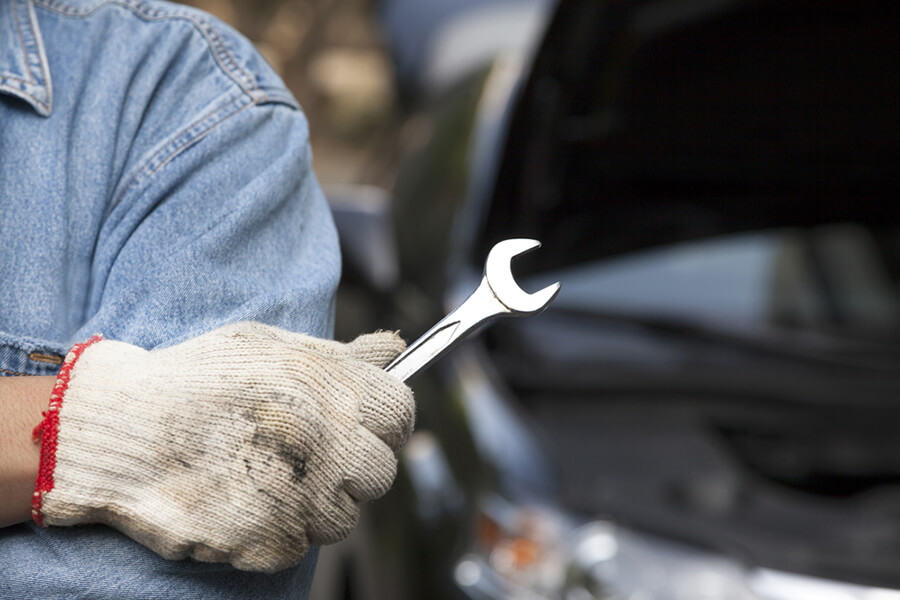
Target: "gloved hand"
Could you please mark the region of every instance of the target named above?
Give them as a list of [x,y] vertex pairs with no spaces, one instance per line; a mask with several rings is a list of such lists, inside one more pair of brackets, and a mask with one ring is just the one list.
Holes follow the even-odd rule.
[[101,340],[74,347],[63,366],[46,417],[34,432],[41,437],[41,467],[34,499],[33,519],[43,525],[109,524],[169,560],[190,556],[200,561],[227,562],[240,569],[273,572],[298,563],[310,546],[336,542],[348,534],[357,520],[360,503],[384,495],[396,474],[395,452],[405,443],[412,429],[415,412],[411,389],[382,369],[406,346],[398,336],[389,332],[364,335],[347,344],[313,338],[256,323],[230,325],[166,349],[149,351],[121,342]]

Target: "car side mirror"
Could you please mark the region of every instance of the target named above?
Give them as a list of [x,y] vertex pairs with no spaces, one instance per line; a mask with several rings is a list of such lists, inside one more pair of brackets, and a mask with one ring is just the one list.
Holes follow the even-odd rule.
[[391,290],[399,281],[399,260],[394,239],[390,210],[390,195],[384,190],[374,186],[346,184],[325,187],[325,193],[332,210],[340,241],[347,276],[357,276],[362,278],[364,284],[382,293]]

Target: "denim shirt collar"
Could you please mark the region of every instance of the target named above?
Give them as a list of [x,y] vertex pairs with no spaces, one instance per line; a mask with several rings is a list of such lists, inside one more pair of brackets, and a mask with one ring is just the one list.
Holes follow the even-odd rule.
[[32,0],[0,1],[0,93],[15,96],[25,101],[39,114],[46,117],[50,115],[52,107],[52,90],[49,67]]

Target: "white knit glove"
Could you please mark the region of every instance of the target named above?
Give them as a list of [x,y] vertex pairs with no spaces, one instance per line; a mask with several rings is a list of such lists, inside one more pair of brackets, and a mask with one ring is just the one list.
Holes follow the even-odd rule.
[[109,524],[168,559],[191,557],[201,561],[230,563],[239,569],[272,572],[297,564],[310,546],[337,542],[348,534],[358,518],[358,503],[376,498],[388,491],[396,472],[395,452],[406,442],[415,420],[412,390],[382,369],[406,346],[398,336],[388,332],[365,335],[348,344],[318,339],[255,323],[232,324],[167,349],[149,351],[121,342],[102,340],[74,347],[63,366],[45,419],[34,432],[41,437],[41,468],[34,499],[34,520],[44,525]]

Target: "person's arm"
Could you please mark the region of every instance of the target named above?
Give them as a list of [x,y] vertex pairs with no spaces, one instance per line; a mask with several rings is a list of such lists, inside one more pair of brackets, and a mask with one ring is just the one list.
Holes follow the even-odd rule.
[[42,421],[41,413],[48,408],[50,395],[55,383],[55,377],[44,376],[40,377],[0,377],[0,528],[23,522],[31,519],[31,508],[40,455],[39,445],[32,441],[32,430]]
[[114,527],[165,558],[228,563],[239,569],[273,573],[299,563],[310,547],[337,542],[349,533],[357,519],[360,504],[384,495],[395,477],[397,461],[394,453],[404,445],[413,427],[415,407],[410,388],[382,369],[406,347],[394,332],[366,334],[349,343],[330,341],[257,323],[245,322],[222,327],[177,345],[153,351],[96,336],[71,348],[62,367],[46,416],[40,424],[41,457],[32,505],[36,525],[61,526],[100,523]]

